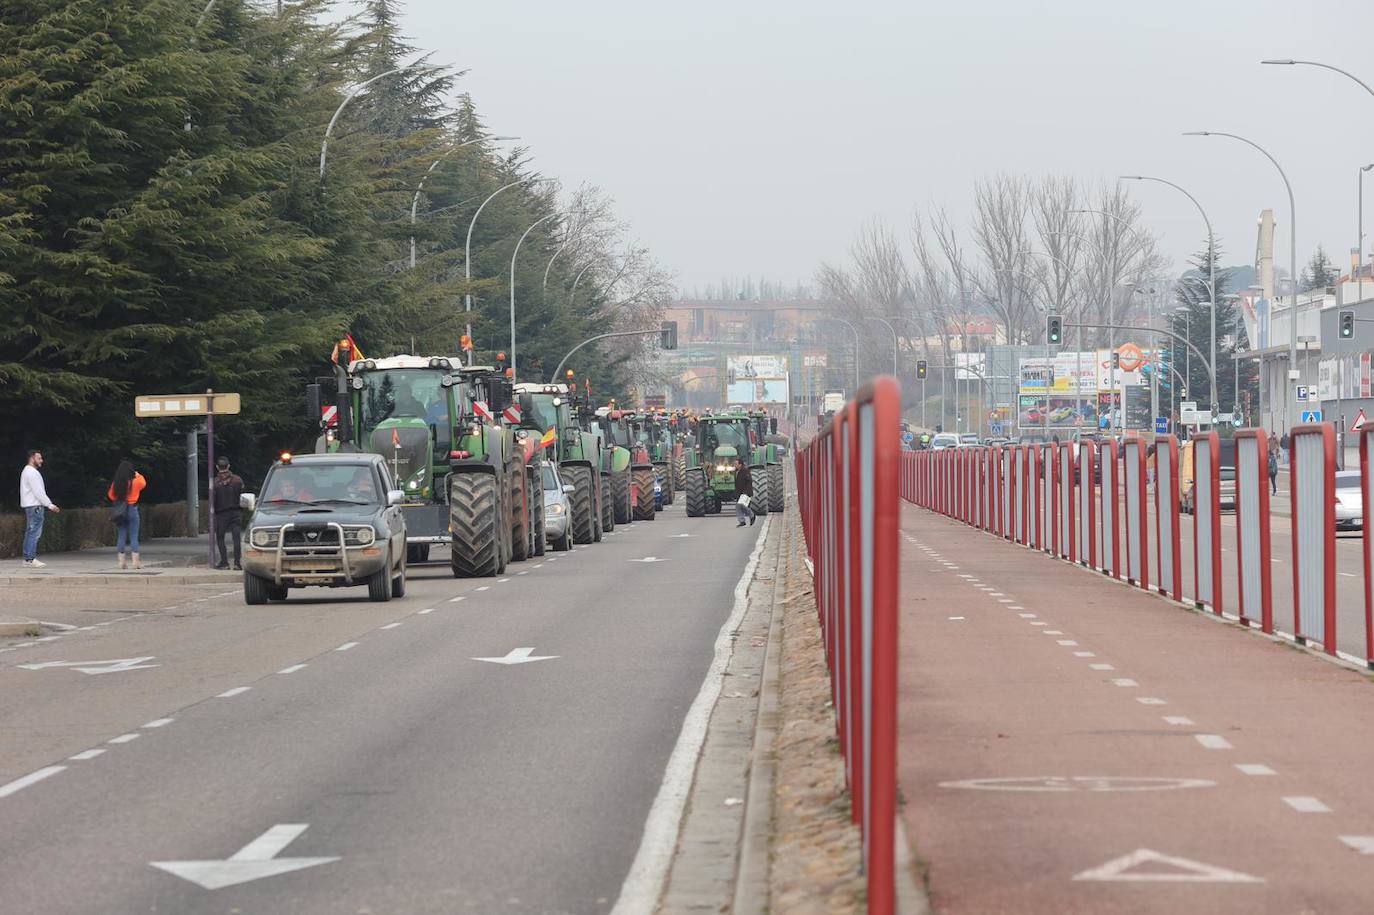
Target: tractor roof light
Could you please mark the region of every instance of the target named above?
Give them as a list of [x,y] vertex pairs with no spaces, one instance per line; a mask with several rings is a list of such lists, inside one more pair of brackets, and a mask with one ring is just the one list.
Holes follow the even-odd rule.
[[280,454],[280,462],[285,465],[291,464],[293,456],[290,451],[282,451]]

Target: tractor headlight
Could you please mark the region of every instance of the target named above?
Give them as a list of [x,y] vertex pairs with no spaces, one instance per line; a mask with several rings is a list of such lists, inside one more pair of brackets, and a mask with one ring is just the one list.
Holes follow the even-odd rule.
[[344,532],[345,544],[352,546],[365,546],[373,543],[376,538],[376,534],[374,530],[371,526],[362,526],[354,528],[345,528]]
[[280,528],[254,528],[250,534],[250,541],[255,547],[266,548],[277,546],[280,538]]

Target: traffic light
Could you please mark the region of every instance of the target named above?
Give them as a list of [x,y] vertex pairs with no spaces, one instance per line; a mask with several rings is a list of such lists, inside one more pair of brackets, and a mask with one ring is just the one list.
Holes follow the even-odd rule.
[[1352,339],[1354,335],[1354,330],[1355,316],[1353,310],[1341,310],[1339,313],[1339,337],[1342,339]]
[[1057,345],[1063,343],[1063,324],[1062,317],[1058,315],[1049,315],[1047,318],[1047,343],[1051,345]]
[[1120,368],[1120,355],[1119,351],[1113,351],[1112,356],[1112,364],[1113,368]]
[[927,378],[928,370],[928,365],[926,360],[918,360],[916,364],[916,376],[918,380],[923,380]]
[[661,324],[661,339],[660,337],[661,348],[665,350],[675,350],[677,347],[677,321],[663,321]]

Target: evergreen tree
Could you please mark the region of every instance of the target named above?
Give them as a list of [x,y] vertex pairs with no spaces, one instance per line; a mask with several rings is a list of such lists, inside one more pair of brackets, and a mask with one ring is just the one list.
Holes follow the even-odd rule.
[[1211,304],[1210,267],[1216,262],[1216,349],[1217,399],[1222,413],[1232,413],[1238,406],[1245,407],[1244,396],[1240,405],[1235,404],[1235,371],[1239,363],[1241,373],[1240,386],[1242,392],[1250,392],[1252,410],[1257,381],[1257,371],[1253,362],[1244,359],[1238,363],[1233,358],[1235,352],[1249,349],[1235,296],[1228,294],[1232,270],[1218,265],[1222,249],[1218,246],[1204,248],[1189,261],[1194,266],[1182,276],[1176,286],[1176,307],[1169,317],[1168,327],[1172,332],[1189,341],[1198,352],[1192,352],[1175,341],[1168,341],[1166,357],[1178,375],[1168,372],[1161,376],[1161,390],[1167,389],[1171,397],[1180,396],[1175,387],[1180,376],[1186,380],[1186,399],[1197,402],[1202,410],[1210,406],[1211,382],[1205,360],[1210,357],[1212,310]]
[[1304,268],[1300,281],[1300,292],[1308,292],[1316,290],[1323,290],[1332,284],[1339,275],[1339,271],[1331,261],[1324,250],[1323,246],[1319,245],[1308,264]]

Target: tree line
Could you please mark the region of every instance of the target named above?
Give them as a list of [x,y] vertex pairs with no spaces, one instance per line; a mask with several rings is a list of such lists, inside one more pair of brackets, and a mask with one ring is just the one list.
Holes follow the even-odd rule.
[[[469,319],[479,361],[509,347],[509,284],[515,283],[520,377],[544,377],[572,345],[601,330],[652,327],[671,292],[671,279],[617,217],[609,194],[585,184],[566,192],[537,171],[527,146],[500,147],[461,82],[463,73],[430,60],[401,34],[399,0],[366,0],[356,15],[340,20],[327,0],[258,5],[240,0],[9,0],[0,11],[0,442],[7,465],[17,469],[27,448],[43,449],[50,492],[59,503],[98,503],[117,459],[130,455],[154,482],[149,497],[165,502],[185,495],[183,437],[195,420],[134,420],[135,394],[236,390],[243,395],[243,413],[217,423],[217,446],[251,477],[277,449],[312,443],[317,427],[304,413],[303,384],[326,371],[333,343],[350,332],[367,356],[406,352],[455,354]],[[576,368],[608,396],[628,390],[647,361],[642,343],[585,352]],[[552,215],[525,238],[513,278],[509,264],[516,241],[532,223]],[[471,225],[471,281],[465,280],[464,248]],[[514,184],[490,202],[474,225],[476,209],[497,189]],[[325,158],[320,144],[337,111]],[[16,502],[10,486],[0,504]]]

